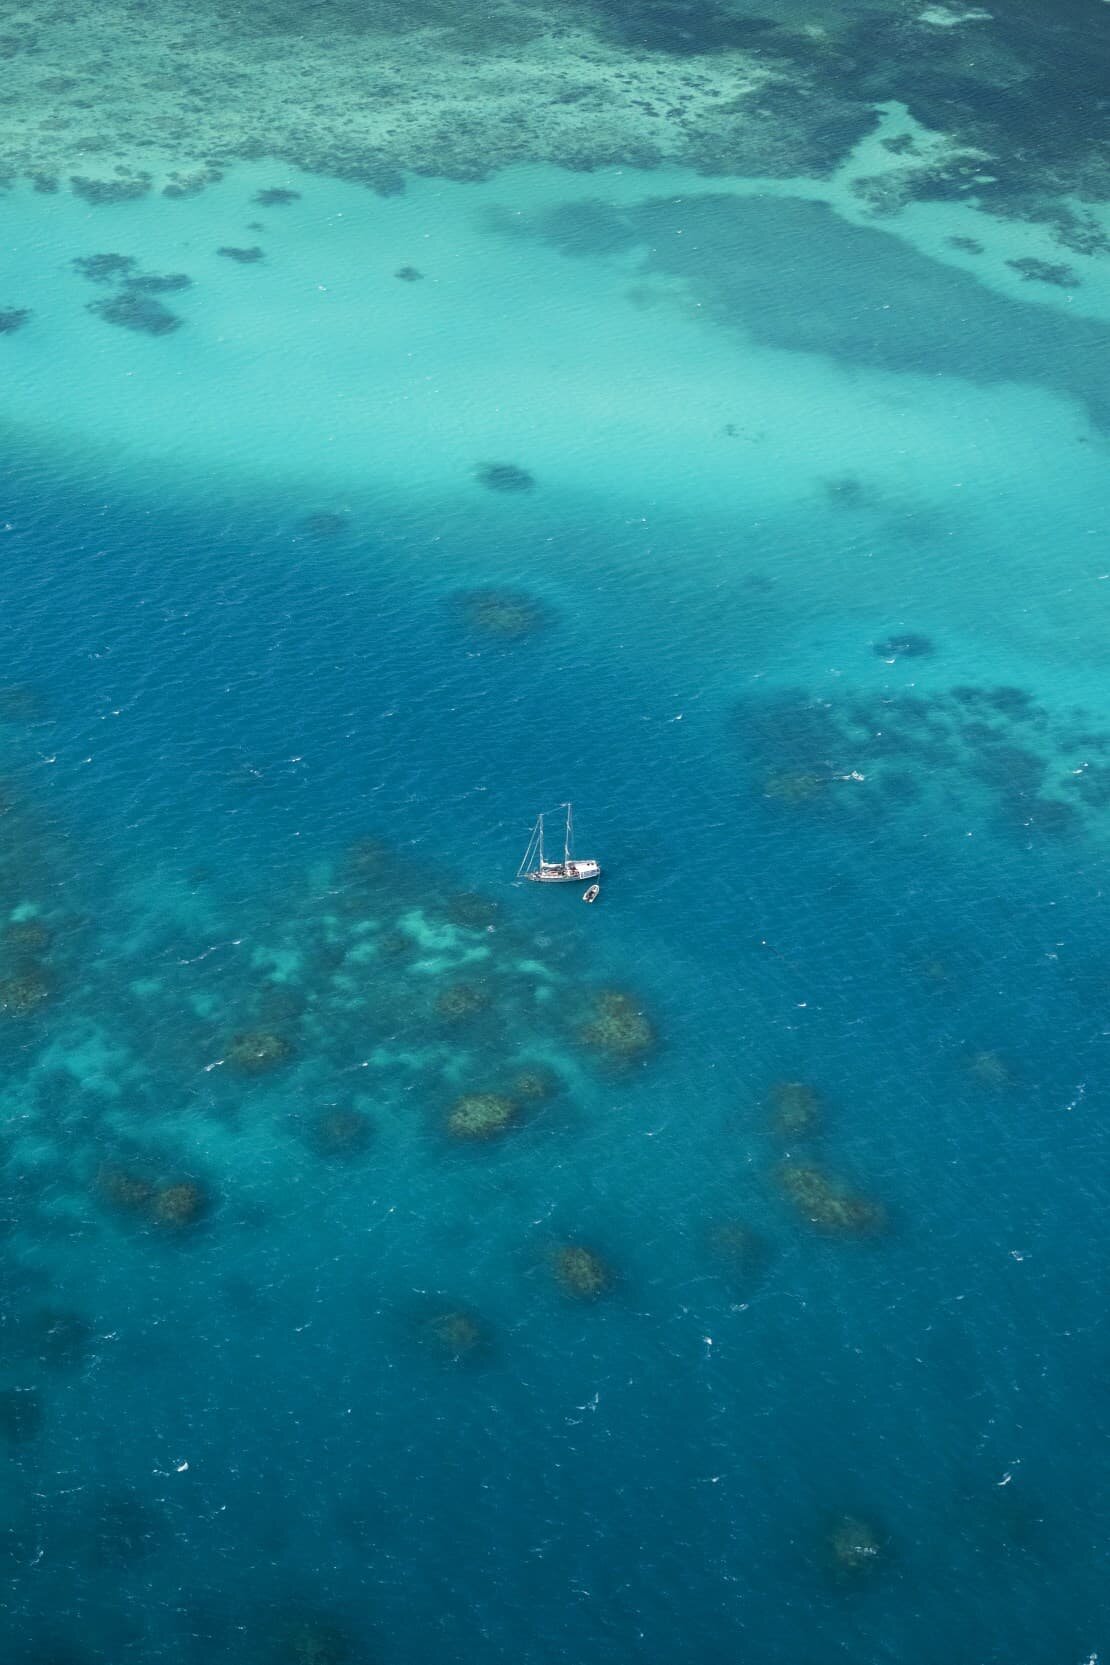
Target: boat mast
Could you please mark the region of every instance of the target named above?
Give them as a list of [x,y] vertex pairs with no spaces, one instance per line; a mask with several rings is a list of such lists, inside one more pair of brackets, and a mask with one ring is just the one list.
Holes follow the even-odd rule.
[[523,877],[533,870],[532,865],[533,860],[538,854],[541,865],[543,858],[543,817],[540,816],[532,830],[524,856],[519,867],[517,877]]
[[564,850],[564,866],[570,863],[571,857],[572,829],[572,806],[569,802],[565,805],[566,811],[566,820]]

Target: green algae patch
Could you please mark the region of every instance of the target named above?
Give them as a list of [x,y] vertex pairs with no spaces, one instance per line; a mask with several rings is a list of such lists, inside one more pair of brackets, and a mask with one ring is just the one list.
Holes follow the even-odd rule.
[[831,1235],[858,1237],[874,1236],[883,1231],[887,1225],[886,1213],[881,1205],[855,1193],[817,1166],[787,1161],[776,1170],[780,1189],[802,1217],[818,1229]]
[[613,1287],[615,1278],[611,1268],[595,1251],[581,1244],[566,1244],[557,1248],[552,1255],[552,1267],[555,1278],[564,1291],[578,1300],[589,1301],[598,1299]]
[[516,1120],[517,1106],[511,1098],[499,1093],[479,1093],[465,1095],[458,1100],[447,1117],[447,1129],[453,1138],[466,1141],[486,1141],[504,1134]]

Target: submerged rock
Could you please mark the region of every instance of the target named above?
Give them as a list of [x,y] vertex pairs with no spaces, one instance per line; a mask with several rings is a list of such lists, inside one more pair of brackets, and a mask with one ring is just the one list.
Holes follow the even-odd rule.
[[285,205],[300,199],[301,193],[293,189],[278,187],[262,188],[251,200],[257,204],[265,207]]
[[256,263],[264,259],[264,252],[259,246],[244,247],[222,246],[217,249],[217,254],[239,263]]
[[27,308],[0,308],[0,334],[13,334],[24,326],[32,315],[31,310]]
[[593,1300],[607,1292],[614,1283],[613,1273],[603,1259],[592,1250],[580,1244],[569,1244],[558,1247],[553,1256],[553,1269],[556,1278],[565,1291],[578,1299]]
[[406,265],[397,270],[394,274],[396,278],[409,283],[421,280],[424,274],[416,268],[410,265]]

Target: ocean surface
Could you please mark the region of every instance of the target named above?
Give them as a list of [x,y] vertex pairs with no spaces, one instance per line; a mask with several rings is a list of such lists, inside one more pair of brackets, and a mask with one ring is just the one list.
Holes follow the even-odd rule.
[[[518,162],[478,179],[415,175],[396,193],[261,155],[236,161],[197,193],[100,200],[16,178],[0,201],[0,1050],[3,1060],[0,1555],[2,1665],[572,1665],[896,1662],[900,1665],[1092,1665],[1110,1649],[1106,1266],[1110,1006],[1108,626],[1110,622],[1110,262],[1096,235],[1061,255],[1050,224],[942,194],[876,215],[876,179],[936,141],[904,102],[878,102],[871,131],[820,176]],[[575,802],[578,853],[603,862],[600,903],[515,881],[533,819]]]

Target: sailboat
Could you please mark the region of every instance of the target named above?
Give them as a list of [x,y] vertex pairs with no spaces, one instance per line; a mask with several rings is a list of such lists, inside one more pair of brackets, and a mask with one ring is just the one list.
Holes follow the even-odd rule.
[[517,874],[518,879],[522,878],[541,883],[579,882],[583,880],[596,880],[601,874],[600,864],[594,859],[574,859],[572,848],[573,833],[572,804],[563,804],[566,812],[563,857],[561,861],[546,860],[544,841],[544,814],[538,816]]

